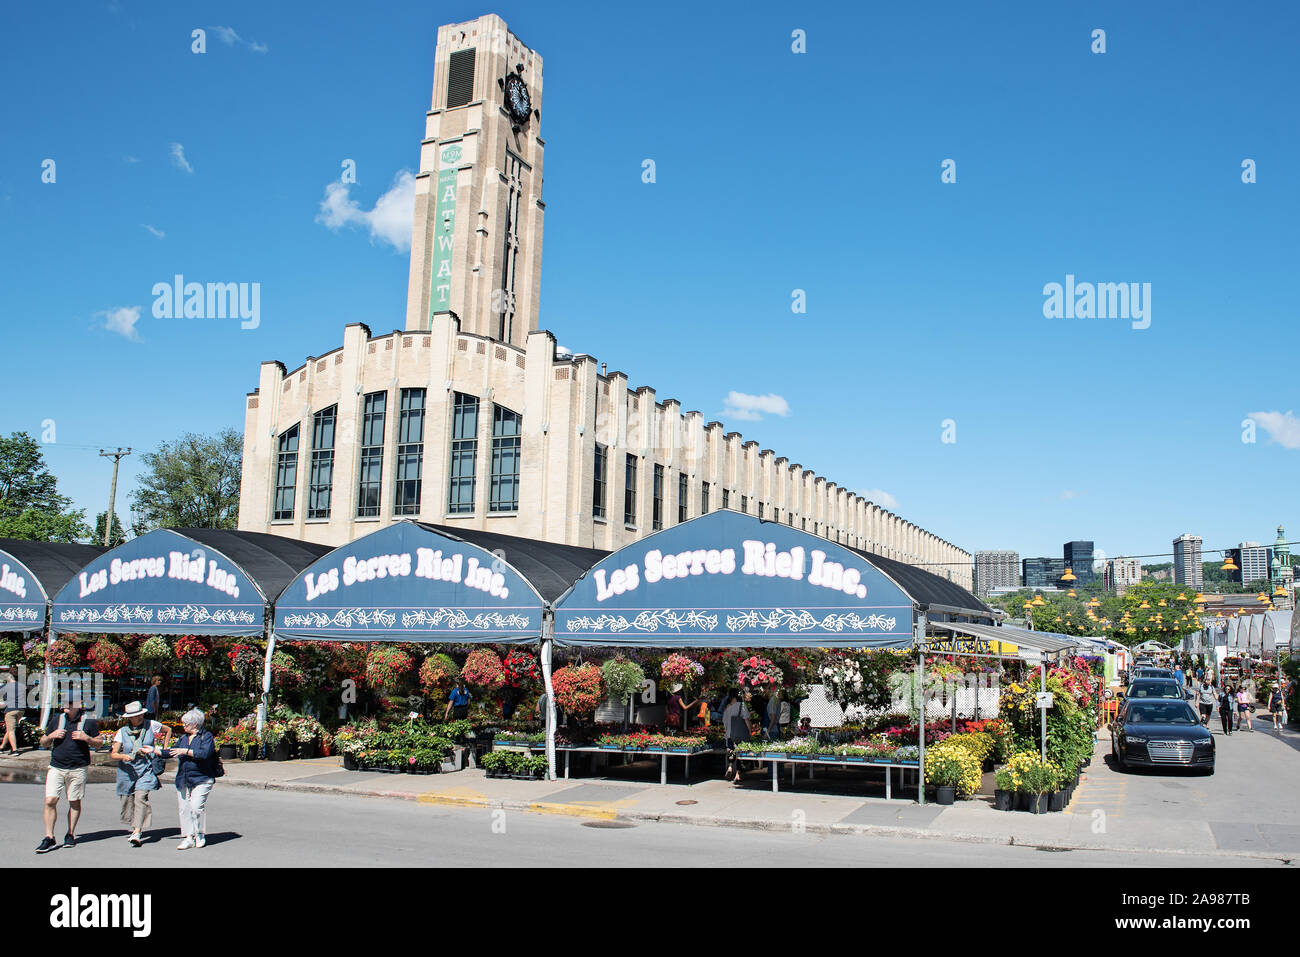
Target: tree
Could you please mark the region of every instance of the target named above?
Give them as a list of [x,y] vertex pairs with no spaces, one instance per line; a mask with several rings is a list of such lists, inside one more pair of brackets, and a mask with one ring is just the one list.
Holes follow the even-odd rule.
[[234,528],[237,522],[243,441],[238,431],[227,429],[213,436],[188,433],[171,443],[163,442],[156,451],[145,453],[141,460],[146,468],[131,496],[134,534],[139,535],[156,528],[171,527]]
[[40,445],[27,432],[15,432],[7,437],[0,437],[0,536],[43,541],[74,542],[89,535],[90,531],[84,520],[84,510],[73,510],[71,499],[58,493],[56,478],[47,468]]
[[[115,547],[124,543],[126,538],[119,516],[115,513],[113,517],[112,531],[108,547]],[[98,513],[96,520],[96,526],[93,540],[93,544],[102,544],[104,540],[105,524],[107,511]]]

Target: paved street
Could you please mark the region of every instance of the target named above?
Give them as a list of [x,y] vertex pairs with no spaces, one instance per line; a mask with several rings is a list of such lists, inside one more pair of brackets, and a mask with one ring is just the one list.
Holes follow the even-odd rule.
[[[128,845],[116,816],[117,802],[110,784],[90,785],[79,847],[38,856],[40,790],[34,784],[0,783],[0,858],[29,867],[211,866],[232,867],[300,865],[331,868],[406,865],[446,866],[563,865],[634,866],[651,862],[683,867],[762,866],[777,862],[791,866],[1049,866],[1142,866],[1154,863],[1141,855],[1091,851],[1047,852],[1025,847],[964,845],[939,841],[867,836],[798,834],[651,822],[634,824],[516,811],[451,807],[388,799],[219,787],[211,802],[209,845],[201,850],[178,852],[174,797],[170,787],[162,790],[154,818],[162,839],[138,849]],[[1171,855],[1161,866],[1221,866],[1223,861],[1194,855]],[[1233,866],[1278,866],[1247,859]]]

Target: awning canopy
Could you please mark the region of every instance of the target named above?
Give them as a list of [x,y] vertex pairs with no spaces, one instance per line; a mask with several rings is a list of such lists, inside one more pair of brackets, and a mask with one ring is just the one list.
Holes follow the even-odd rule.
[[950,580],[916,566],[858,549],[850,549],[880,570],[903,590],[921,610],[927,610],[927,620],[958,620],[965,618],[992,624],[993,618],[991,610],[973,594]]
[[1262,646],[1264,652],[1272,652],[1280,648],[1288,648],[1292,626],[1293,613],[1290,609],[1265,612],[1262,630]]
[[926,623],[936,628],[970,636],[990,642],[1011,642],[1021,651],[1030,651],[1054,654],[1078,647],[1078,639],[1041,632],[1007,626],[991,626],[974,623],[952,622]]
[[43,630],[46,622],[46,603],[54,595],[87,564],[105,551],[102,546],[6,539],[0,539],[0,631],[30,632]]
[[546,594],[558,595],[601,553],[512,537],[449,529],[402,520],[337,548],[307,566],[284,590],[275,604],[276,638],[298,640],[447,642],[532,641],[540,638]]
[[53,599],[51,626],[55,632],[90,633],[129,633],[251,636],[263,634],[267,603],[310,558],[328,551],[328,547],[260,533],[207,529],[157,529],[101,554],[77,571]]
[[795,528],[728,510],[719,510],[654,533],[600,559],[555,605],[554,638],[558,644],[619,647],[903,647],[912,644],[914,601],[895,580],[858,552]]

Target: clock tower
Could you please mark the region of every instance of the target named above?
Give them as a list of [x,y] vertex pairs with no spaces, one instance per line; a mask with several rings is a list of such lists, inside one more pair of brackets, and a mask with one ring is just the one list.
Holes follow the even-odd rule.
[[541,196],[544,143],[539,134],[542,91],[542,58],[516,38],[499,16],[487,15],[468,22],[440,27],[437,34],[432,106],[427,115],[416,189],[406,320],[407,331],[428,330],[435,315],[451,313],[459,319],[461,331],[524,347],[528,333],[537,329],[544,206]]

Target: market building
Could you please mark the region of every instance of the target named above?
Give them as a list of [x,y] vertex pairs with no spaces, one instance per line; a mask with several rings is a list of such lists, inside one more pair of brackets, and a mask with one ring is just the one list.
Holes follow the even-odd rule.
[[610,551],[664,528],[724,508],[787,525],[852,548],[925,568],[963,587],[972,587],[971,554],[794,461],[712,421],[588,355],[564,354],[551,333],[538,327],[543,219],[542,58],[513,35],[501,19],[491,15],[438,29],[433,93],[418,172],[405,330],[377,335],[360,322],[345,327],[342,345],[291,370],[275,360],[262,363],[257,388],[247,396],[239,528],[340,546],[402,519]]

